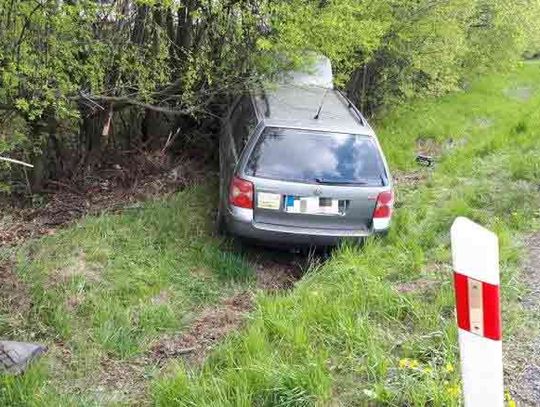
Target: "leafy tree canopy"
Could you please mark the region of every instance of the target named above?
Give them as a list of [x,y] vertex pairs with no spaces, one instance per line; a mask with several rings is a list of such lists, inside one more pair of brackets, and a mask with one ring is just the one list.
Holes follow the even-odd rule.
[[108,1],[74,0],[0,0],[0,118],[2,125],[0,152],[30,151],[37,156],[45,148],[51,133],[63,140],[84,144],[87,150],[101,150],[103,143],[100,139],[103,125],[127,109],[141,115],[157,112],[201,120],[219,115],[227,95],[238,93],[250,82],[271,78],[278,71],[304,63],[304,51],[317,51],[330,57],[333,62],[338,86],[345,88],[362,109],[371,110],[412,96],[437,95],[458,88],[467,77],[492,69],[510,69],[527,53],[532,56],[538,51],[540,0],[202,0],[116,0]]

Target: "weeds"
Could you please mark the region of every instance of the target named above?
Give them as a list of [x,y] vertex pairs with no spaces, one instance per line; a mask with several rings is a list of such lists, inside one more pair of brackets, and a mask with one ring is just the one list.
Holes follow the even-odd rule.
[[[362,248],[347,246],[335,251],[331,260],[302,280],[289,296],[260,296],[259,309],[248,328],[221,346],[200,371],[192,372],[179,368],[178,372],[155,381],[153,389],[154,401],[159,406],[180,405],[364,405],[371,403],[390,405],[459,405],[460,395],[457,348],[449,241],[450,225],[456,216],[467,216],[494,230],[500,238],[506,336],[523,320],[516,301],[521,289],[516,280],[521,254],[517,235],[538,226],[537,202],[539,198],[537,167],[532,158],[540,154],[540,140],[533,124],[539,119],[540,99],[532,89],[527,100],[508,97],[503,89],[540,79],[540,65],[527,64],[517,72],[482,79],[467,92],[432,101],[421,101],[389,113],[379,125],[380,137],[393,168],[404,171],[413,169],[418,139],[429,139],[448,146],[440,156],[436,167],[423,185],[398,187],[399,206],[393,229],[388,238],[371,240]],[[401,283],[420,281],[429,283],[402,292],[397,288]],[[479,116],[491,126],[477,125]]]
[[[151,390],[142,389],[142,399],[160,406],[213,406],[418,405],[459,406],[460,390],[449,237],[450,224],[457,215],[467,216],[494,230],[500,238],[504,328],[507,337],[525,321],[516,301],[523,289],[517,281],[521,254],[519,235],[537,227],[540,174],[535,158],[540,154],[540,138],[535,124],[540,118],[540,98],[536,83],[540,83],[540,65],[531,62],[512,73],[484,77],[466,91],[439,99],[411,103],[386,114],[377,127],[392,168],[397,172],[419,171],[414,161],[420,140],[438,155],[434,169],[422,169],[421,183],[398,184],[398,208],[391,233],[384,239],[372,239],[362,247],[345,245],[334,252],[330,260],[311,269],[289,293],[258,293],[256,308],[244,330],[229,335],[199,369],[178,363],[159,374],[150,367],[143,382],[151,382]],[[159,334],[181,330],[198,307],[216,302],[220,297],[234,290],[231,283],[245,287],[250,284],[251,270],[241,257],[219,249],[219,243],[208,236],[208,221],[213,203],[209,188],[200,187],[181,192],[172,200],[147,204],[140,212],[86,219],[73,228],[34,243],[19,253],[17,272],[30,287],[32,308],[14,323],[12,318],[1,318],[1,336],[16,334],[22,339],[44,340],[73,352],[67,363],[50,355],[20,378],[2,377],[0,405],[72,405],[111,404],[111,400],[93,396],[97,385],[91,376],[104,357],[128,363],[146,350]],[[506,90],[526,87],[528,98],[510,96]]]
[[[40,390],[47,396],[54,393],[54,386],[46,385],[47,380],[51,380],[72,395],[80,391],[75,400],[84,406],[101,385],[100,376],[105,360],[124,361],[128,364],[145,355],[152,343],[164,334],[178,332],[194,318],[199,308],[218,303],[220,299],[250,286],[254,274],[247,263],[239,256],[221,252],[219,241],[210,237],[213,201],[212,185],[184,190],[168,201],[150,202],[137,211],[84,219],[75,226],[49,237],[32,242],[17,253],[17,274],[29,287],[32,304],[29,311],[18,316],[18,325],[1,323],[0,337],[47,342],[52,348],[66,349],[68,353],[62,361],[46,355],[39,374],[31,373],[20,381],[5,378],[5,405],[25,398],[17,392],[17,386],[38,385],[39,381],[27,383],[32,377],[42,378]],[[97,404],[109,403],[107,396]],[[127,393],[124,398],[129,401],[133,396]],[[79,391],[74,380],[83,388]],[[138,394],[143,388],[132,391]]]

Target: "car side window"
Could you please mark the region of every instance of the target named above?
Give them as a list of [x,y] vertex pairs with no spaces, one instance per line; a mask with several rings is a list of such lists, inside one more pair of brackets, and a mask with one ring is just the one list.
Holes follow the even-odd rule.
[[234,109],[231,115],[231,123],[232,135],[234,140],[237,153],[240,155],[244,148],[252,131],[254,130],[257,124],[257,117],[253,105],[249,96],[245,96],[241,100]]

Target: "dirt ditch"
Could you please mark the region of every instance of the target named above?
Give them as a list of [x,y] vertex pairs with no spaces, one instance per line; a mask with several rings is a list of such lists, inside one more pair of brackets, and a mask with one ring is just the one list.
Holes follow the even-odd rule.
[[[228,334],[242,329],[249,315],[255,308],[254,291],[243,291],[223,300],[217,305],[203,309],[191,324],[182,332],[177,335],[169,336],[162,338],[151,347],[150,354],[152,359],[163,365],[170,360],[180,358],[191,364],[200,364],[215,345],[224,339]],[[242,245],[241,252],[254,269],[256,278],[256,289],[263,290],[267,292],[279,292],[288,290],[293,288],[295,283],[300,279],[313,257],[280,250],[275,250],[253,246]]]
[[244,324],[248,315],[255,307],[253,294],[249,292],[242,292],[224,300],[216,306],[204,309],[200,314],[186,330],[178,335],[165,337],[161,339],[151,347],[150,356],[162,366],[169,360],[181,357],[189,363],[199,364],[204,360],[211,349],[229,334],[240,329]]
[[[215,305],[203,308],[189,325],[179,333],[165,335],[156,340],[145,354],[130,360],[103,359],[100,363],[99,370],[93,378],[86,378],[89,382],[79,384],[80,390],[89,393],[97,400],[104,403],[116,402],[120,403],[135,402],[140,405],[145,405],[149,385],[148,374],[153,371],[152,375],[166,368],[171,362],[179,361],[195,367],[200,366],[215,347],[224,341],[227,336],[242,329],[249,319],[249,315],[256,308],[254,291],[243,291],[226,298]],[[308,257],[296,254],[260,248],[250,248],[246,258],[253,265],[256,275],[256,289],[272,292],[279,292],[291,289],[302,275]]]
[[0,247],[7,248],[19,245],[30,239],[55,233],[56,229],[64,227],[86,215],[127,210],[146,200],[162,197],[205,179],[205,175],[210,171],[205,164],[188,157],[179,157],[173,163],[164,157],[157,157],[150,153],[135,152],[126,154],[96,170],[83,179],[75,179],[63,182],[51,181],[40,199],[44,201],[43,205],[20,207],[5,204],[1,207],[3,214],[0,218]]
[[308,268],[311,260],[309,254],[294,253],[283,251],[257,247],[251,247],[245,254],[248,260],[253,266],[255,271],[257,282],[257,288],[267,291],[272,292],[293,289],[294,285],[302,276]]

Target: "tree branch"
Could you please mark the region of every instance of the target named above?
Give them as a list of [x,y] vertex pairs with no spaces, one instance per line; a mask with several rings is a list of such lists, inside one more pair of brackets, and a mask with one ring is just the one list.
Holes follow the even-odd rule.
[[171,115],[175,115],[179,116],[190,115],[194,113],[194,109],[184,109],[176,110],[166,107],[151,104],[142,102],[141,101],[124,96],[114,96],[96,95],[82,94],[81,95],[70,99],[75,100],[89,100],[94,102],[98,101],[107,102],[115,104],[138,106],[153,111]]

